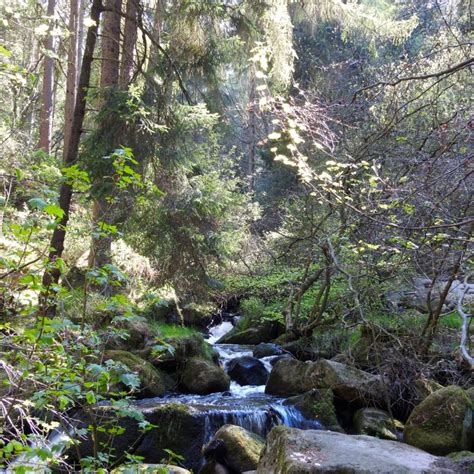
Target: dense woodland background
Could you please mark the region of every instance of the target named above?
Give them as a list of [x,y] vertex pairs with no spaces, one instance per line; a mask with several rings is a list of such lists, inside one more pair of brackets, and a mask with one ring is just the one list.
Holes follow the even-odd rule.
[[[473,4],[468,0],[225,0],[47,0],[3,0],[0,4],[0,308],[2,384],[0,451],[6,463],[25,450],[60,462],[60,457],[30,439],[46,433],[57,420],[67,425],[72,407],[89,407],[106,398],[117,404],[133,398],[138,384],[136,374],[103,359],[108,341],[130,337],[130,323],[147,321],[155,336],[155,356],[170,350],[166,338],[204,332],[229,312],[242,312],[239,330],[272,325],[286,342],[296,344],[301,352],[322,351],[329,357],[343,353],[346,362],[384,376],[400,398],[395,410],[409,412],[413,380],[421,375],[441,383],[468,386],[474,364],[470,326],[472,311],[474,161],[473,157],[472,56]],[[81,466],[96,473],[111,464],[107,456],[97,452]],[[123,388],[111,396],[111,388],[121,382]]]

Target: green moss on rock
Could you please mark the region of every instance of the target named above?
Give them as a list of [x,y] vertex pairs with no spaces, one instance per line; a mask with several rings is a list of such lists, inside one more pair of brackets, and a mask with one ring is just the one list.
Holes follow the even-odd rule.
[[405,441],[410,444],[433,454],[446,455],[455,451],[469,450],[472,430],[472,402],[464,390],[457,386],[448,386],[437,391],[430,395],[413,410],[405,426]]
[[241,427],[229,424],[221,427],[216,433],[213,439],[204,449],[206,457],[213,455],[215,446],[218,446],[217,460],[220,461],[220,455],[224,457],[227,466],[236,472],[243,472],[256,469],[265,444],[264,440],[257,435]]
[[229,390],[230,384],[230,379],[221,367],[214,364],[214,363],[204,359],[195,357],[186,361],[182,374],[182,386],[188,392],[202,395]]
[[294,405],[307,419],[316,420],[322,423],[324,427],[333,431],[343,431],[338,422],[334,405],[334,397],[331,389],[314,389],[304,394],[288,398],[285,402],[285,405]]
[[397,434],[397,427],[402,429],[403,425],[398,421],[393,419],[386,411],[374,408],[362,408],[355,413],[353,421],[355,430],[357,434],[362,434],[395,441],[398,439]]
[[121,350],[110,350],[105,352],[104,357],[105,360],[112,360],[121,363],[127,367],[130,371],[138,374],[140,381],[140,392],[143,397],[150,397],[161,396],[171,387],[172,382],[167,375],[162,373],[151,364],[140,357],[130,352]]

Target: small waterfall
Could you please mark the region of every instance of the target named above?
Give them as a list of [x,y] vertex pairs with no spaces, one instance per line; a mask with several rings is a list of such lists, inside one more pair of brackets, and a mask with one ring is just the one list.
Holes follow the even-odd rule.
[[214,435],[219,428],[226,424],[231,424],[239,426],[263,437],[267,435],[271,428],[280,423],[277,423],[271,410],[240,410],[236,411],[222,410],[213,410],[205,415],[205,427],[204,440],[206,444]]
[[310,420],[306,419],[300,411],[296,407],[289,405],[275,404],[270,408],[274,410],[281,421],[280,425],[281,424],[291,427],[302,429],[324,429],[323,425],[319,422],[315,420]]
[[209,336],[207,340],[208,343],[213,344],[218,341],[221,337],[228,333],[234,327],[232,323],[227,321],[224,321],[224,322],[210,329],[209,334]]
[[207,443],[214,435],[219,428],[226,424],[231,424],[239,426],[248,430],[265,438],[271,429],[276,426],[281,425],[303,429],[324,429],[320,423],[314,420],[307,420],[298,409],[292,406],[283,405],[282,403],[276,401],[258,409],[250,407],[242,409],[216,408],[202,414],[205,418],[205,425],[204,442]]

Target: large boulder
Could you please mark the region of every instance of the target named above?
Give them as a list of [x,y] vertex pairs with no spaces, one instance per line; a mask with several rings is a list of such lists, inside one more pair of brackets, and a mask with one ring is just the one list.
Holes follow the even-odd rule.
[[380,377],[368,373],[341,363],[324,359],[314,362],[283,359],[277,362],[272,368],[265,392],[272,395],[287,396],[302,394],[314,388],[330,388],[337,397],[349,403],[355,403],[363,406],[372,404],[383,405],[384,401],[382,394]]
[[430,395],[417,406],[413,410],[405,426],[405,442],[433,454],[440,455],[446,455],[455,451],[470,450],[472,427],[472,402],[464,390],[457,386],[448,386],[437,391]]
[[378,438],[396,441],[398,440],[398,434],[404,426],[398,421],[393,419],[388,412],[375,408],[360,408],[354,415],[353,423],[355,432],[359,434],[374,436]]
[[130,464],[126,465],[123,465],[111,471],[111,474],[192,474],[189,470],[177,466],[161,464]]
[[[159,464],[169,456],[166,450],[170,450],[184,458],[182,464],[186,468],[197,472],[202,458],[202,446],[205,439],[206,423],[204,414],[197,410],[182,404],[170,403],[157,404],[145,401],[138,406],[128,408],[109,406],[98,406],[94,410],[77,414],[75,418],[82,421],[78,428],[84,428],[94,423],[102,429],[96,431],[99,445],[106,444],[111,461],[120,459],[124,453],[140,457],[143,463],[150,464]],[[72,463],[77,462],[77,456],[81,459],[94,455],[94,443],[90,434],[81,438],[79,444],[75,447],[70,448],[68,454]],[[142,429],[138,415],[143,416],[146,421],[153,425],[152,429]],[[113,428],[113,433],[108,432]]]
[[450,460],[433,456],[416,448],[402,443],[365,436],[352,436],[329,431],[313,430],[301,430],[280,426],[273,429],[268,436],[266,446],[258,466],[257,473],[262,474],[275,473],[288,474],[339,473],[363,474],[370,473],[390,474],[395,473],[427,473],[432,472],[448,474],[461,472]]
[[249,356],[243,356],[231,360],[227,367],[227,374],[240,385],[265,385],[268,379],[269,374],[263,363],[257,358]]
[[257,358],[261,358],[273,356],[277,356],[282,355],[284,351],[278,344],[268,343],[260,343],[254,348],[253,352],[253,356]]
[[263,439],[241,427],[228,424],[221,427],[216,433],[213,438],[205,447],[203,451],[207,462],[216,462],[223,466],[228,468],[233,472],[243,472],[256,469],[265,443]]
[[282,330],[281,324],[276,322],[266,322],[266,323],[245,329],[241,330],[238,326],[234,328],[218,340],[217,343],[222,344],[240,344],[257,345],[263,342],[270,342],[281,334]]
[[273,367],[266,385],[265,393],[285,397],[302,394],[314,388],[315,386],[311,377],[311,372],[314,365],[310,362],[302,362],[295,359],[281,359]]
[[314,367],[311,373],[312,380],[314,380],[318,387],[324,387],[331,388],[335,395],[346,402],[364,406],[371,405],[384,406],[385,402],[383,395],[382,385],[380,377],[341,363],[329,360],[322,359],[314,363]]
[[291,397],[286,400],[283,404],[294,406],[298,409],[305,418],[309,420],[315,420],[319,422],[327,429],[334,431],[342,431],[337,418],[336,413],[333,394],[331,389],[313,389],[304,394]]
[[182,308],[182,313],[184,322],[186,326],[190,326],[199,328],[203,329],[208,328],[211,324],[213,320],[213,315],[216,311],[215,306],[209,303],[205,304],[194,303],[190,303]]
[[186,361],[182,374],[181,385],[187,392],[204,395],[216,392],[223,392],[229,390],[230,384],[230,379],[221,367],[208,360],[194,357]]
[[164,373],[157,369],[149,362],[148,362],[137,355],[127,351],[119,350],[109,350],[104,353],[104,361],[112,360],[125,366],[131,372],[137,374],[140,380],[140,388],[139,395],[143,397],[155,397],[164,395],[165,392],[173,387],[173,381]]

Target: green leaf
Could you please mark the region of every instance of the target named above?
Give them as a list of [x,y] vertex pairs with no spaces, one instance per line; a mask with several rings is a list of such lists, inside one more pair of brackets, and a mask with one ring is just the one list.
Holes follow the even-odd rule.
[[94,393],[90,391],[86,393],[86,397],[87,403],[91,405],[96,403],[96,398]]
[[34,209],[38,209],[42,210],[46,208],[48,204],[42,198],[36,197],[34,198],[32,198],[28,201],[31,208]]
[[59,207],[59,206],[51,204],[47,204],[43,209],[43,211],[49,215],[57,217],[61,219],[64,215],[64,210]]
[[11,57],[11,52],[4,47],[0,45],[0,55],[1,55],[8,58],[9,57]]

